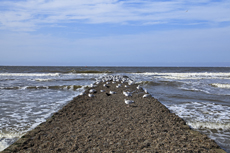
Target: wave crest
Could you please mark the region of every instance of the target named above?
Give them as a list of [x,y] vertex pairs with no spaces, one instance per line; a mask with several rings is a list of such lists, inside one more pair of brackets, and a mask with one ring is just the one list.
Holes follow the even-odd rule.
[[82,88],[82,86],[76,85],[62,85],[60,86],[31,86],[15,87],[0,87],[0,89],[11,90],[24,90],[28,89],[33,90],[42,89],[46,89],[61,90],[77,90],[78,88]]
[[222,84],[218,83],[209,84],[212,85],[210,86],[221,88],[230,89],[230,84]]
[[102,71],[90,70],[80,71],[72,70],[67,73],[113,73],[110,71]]

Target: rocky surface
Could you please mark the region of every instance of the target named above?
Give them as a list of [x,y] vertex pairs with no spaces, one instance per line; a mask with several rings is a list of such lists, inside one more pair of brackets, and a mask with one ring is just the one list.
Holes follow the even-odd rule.
[[[13,152],[26,153],[30,153],[75,152],[140,152],[171,152],[208,152],[212,153],[217,152],[224,152],[215,142],[204,135],[192,130],[186,125],[185,121],[169,111],[169,110],[156,99],[152,97],[143,98],[144,93],[143,89],[136,89],[137,85],[129,85],[125,83],[119,88],[115,88],[119,83],[112,83],[108,84],[108,87],[104,87],[102,82],[95,87],[90,88],[86,90],[84,95],[80,95],[74,99],[51,117],[50,119],[36,127],[34,130],[30,131],[12,145],[3,151],[3,153]],[[88,94],[90,89],[94,89],[98,92],[93,93],[94,97],[89,97]],[[123,93],[123,91],[128,91],[132,92],[132,97],[126,97]],[[124,99],[134,100],[134,103],[129,105],[125,104]],[[110,91],[115,91],[115,94],[109,94]],[[100,90],[105,90],[105,92],[100,92]],[[128,85],[127,89],[124,85]]]

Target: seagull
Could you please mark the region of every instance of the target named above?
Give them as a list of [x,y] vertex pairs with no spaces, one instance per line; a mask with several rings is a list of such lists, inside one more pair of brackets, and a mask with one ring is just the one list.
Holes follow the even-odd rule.
[[105,90],[100,90],[100,92],[105,92]]
[[134,81],[129,81],[128,84],[130,85],[134,84]]
[[78,95],[84,95],[86,93],[83,92]]
[[103,84],[104,87],[108,87],[107,84]]
[[126,105],[127,104],[129,105],[127,106],[128,108],[130,103],[131,104],[135,102],[132,100],[128,100],[124,99]]
[[96,97],[92,94],[88,94],[89,97]]
[[144,94],[143,97],[144,98],[150,97],[152,95],[148,94]]
[[112,91],[108,92],[111,94],[116,94],[116,92]]
[[90,87],[94,87],[94,85],[92,84],[90,84]]
[[131,92],[127,92],[123,91],[123,94],[127,97],[131,97],[132,96]]
[[89,92],[92,93],[96,93],[96,90],[94,89],[90,89]]
[[138,85],[137,88],[139,90],[142,88],[140,87],[142,86]]
[[117,88],[121,87],[121,84],[119,84],[115,87]]
[[102,81],[97,81],[96,84],[100,84],[101,82]]
[[125,85],[126,88],[129,86]]
[[144,89],[144,92],[147,93],[148,93],[147,89]]

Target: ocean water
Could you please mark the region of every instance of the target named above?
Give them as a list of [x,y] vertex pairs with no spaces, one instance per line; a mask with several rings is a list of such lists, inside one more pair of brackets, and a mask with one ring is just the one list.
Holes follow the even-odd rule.
[[230,68],[218,67],[201,68],[201,67],[122,67],[22,67],[0,66],[0,151],[14,142],[29,130],[33,129],[39,124],[44,121],[75,97],[85,90],[84,88],[95,82],[95,79],[108,75],[124,75],[128,76],[143,87],[163,104],[172,112],[183,118],[190,127],[205,134],[209,137],[217,142],[225,151],[230,152]]

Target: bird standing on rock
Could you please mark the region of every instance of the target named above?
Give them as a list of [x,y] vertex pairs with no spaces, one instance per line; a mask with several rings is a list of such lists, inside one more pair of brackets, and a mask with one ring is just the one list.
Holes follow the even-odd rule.
[[89,97],[96,97],[92,94],[88,94]]
[[144,93],[143,98],[151,97],[151,95],[149,94],[145,94]]
[[84,95],[86,93],[83,92],[78,95]]
[[108,92],[111,94],[116,94],[116,92],[112,91]]
[[94,89],[90,89],[89,92],[92,93],[96,93],[96,90]]
[[139,90],[142,88],[140,87],[142,86],[138,85],[137,88]]
[[127,91],[128,92],[123,91],[123,94],[127,97],[131,97],[132,95],[132,93]]
[[121,84],[119,84],[115,87],[117,88],[121,87]]
[[103,86],[108,88],[110,87],[106,84],[103,84]]
[[90,84],[90,87],[94,87],[94,85],[92,84]]
[[128,104],[127,108],[128,106],[129,108],[129,104],[135,103],[133,102],[135,101],[131,100],[124,99],[125,103]]

